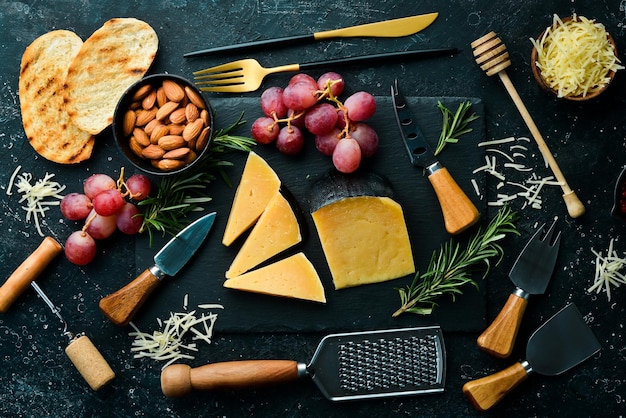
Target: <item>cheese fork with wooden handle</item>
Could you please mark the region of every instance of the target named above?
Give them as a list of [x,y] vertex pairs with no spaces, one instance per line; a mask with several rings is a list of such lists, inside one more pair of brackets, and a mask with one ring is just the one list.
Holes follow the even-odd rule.
[[482,70],[489,76],[498,75],[531,133],[542,154],[560,185],[563,193],[562,197],[566,205],[568,213],[572,218],[580,217],[586,212],[583,204],[568,184],[557,162],[548,147],[540,132],[505,70],[511,63],[506,47],[493,31],[471,43],[475,60]]
[[431,13],[406,17],[371,23],[338,29],[316,32],[312,34],[298,35],[279,38],[262,40],[232,45],[209,48],[184,54],[184,57],[189,57],[228,52],[240,52],[254,48],[270,46],[280,46],[301,44],[313,41],[352,37],[403,37],[417,33],[429,26],[437,19],[438,13]]
[[569,304],[538,328],[529,338],[526,349],[526,360],[514,364],[506,369],[491,375],[464,383],[463,392],[477,410],[484,411],[489,409],[495,405],[505,396],[532,373],[548,376],[555,376],[564,373],[587,359],[600,350],[601,346],[575,305]]
[[544,224],[540,227],[526,245],[518,257],[509,274],[511,281],[515,284],[516,288],[492,323],[478,338],[477,342],[480,348],[495,356],[503,358],[508,357],[512,351],[530,295],[536,295],[544,293],[552,276],[556,262],[560,244],[561,232],[555,232],[556,218],[546,232]]
[[161,373],[162,392],[169,397],[181,397],[195,390],[205,391],[247,389],[290,382],[310,377],[328,400],[337,401],[400,396],[443,392],[445,385],[445,353],[442,331],[438,326],[334,334],[323,337],[309,365],[292,360],[246,360],[207,364],[193,369],[184,363],[167,366]]

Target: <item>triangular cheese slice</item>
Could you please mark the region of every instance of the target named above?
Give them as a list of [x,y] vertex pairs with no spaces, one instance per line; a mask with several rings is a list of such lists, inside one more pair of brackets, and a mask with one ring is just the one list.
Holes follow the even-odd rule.
[[275,194],[260,217],[244,243],[226,274],[226,278],[232,278],[244,273],[272,257],[302,241],[302,237],[298,221],[291,206],[280,192]]
[[225,281],[224,287],[269,295],[293,298],[325,303],[326,299],[322,283],[314,267],[302,252],[296,254],[269,265]]
[[280,180],[272,168],[268,165],[266,161],[259,156],[255,152],[250,152],[246,162],[240,183],[236,191],[224,234],[222,242],[225,246],[231,245],[238,237],[252,226],[258,219],[271,199],[278,192],[280,185]]

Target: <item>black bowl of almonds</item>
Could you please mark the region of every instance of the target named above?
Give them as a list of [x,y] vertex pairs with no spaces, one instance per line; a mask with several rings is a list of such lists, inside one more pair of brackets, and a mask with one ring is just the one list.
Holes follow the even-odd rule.
[[113,133],[118,147],[134,166],[147,173],[157,175],[166,175],[179,173],[190,168],[198,163],[208,151],[212,141],[214,128],[213,112],[209,103],[192,83],[179,76],[168,74],[158,74],[148,76],[129,87],[120,99],[116,108],[112,125]]

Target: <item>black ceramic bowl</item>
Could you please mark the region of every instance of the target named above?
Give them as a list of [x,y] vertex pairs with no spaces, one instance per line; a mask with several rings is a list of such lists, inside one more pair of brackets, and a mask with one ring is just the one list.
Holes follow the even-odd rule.
[[[113,134],[118,147],[127,159],[137,168],[146,173],[161,176],[181,173],[198,164],[206,154],[211,146],[214,130],[214,115],[209,102],[205,99],[200,90],[189,81],[179,76],[168,74],[158,74],[145,77],[128,88],[118,102],[112,123]],[[172,82],[179,86],[174,88]]]

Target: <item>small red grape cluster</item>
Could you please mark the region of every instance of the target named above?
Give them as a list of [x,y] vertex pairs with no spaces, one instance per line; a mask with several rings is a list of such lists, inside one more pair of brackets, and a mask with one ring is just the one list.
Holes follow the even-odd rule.
[[64,251],[68,260],[77,265],[86,265],[92,261],[96,253],[96,240],[101,240],[109,237],[117,230],[128,235],[138,234],[143,221],[143,217],[138,207],[126,198],[136,201],[141,201],[149,196],[151,189],[151,182],[145,175],[135,174],[124,181],[123,170],[118,181],[105,174],[93,174],[85,180],[83,193],[74,192],[64,196],[60,203],[60,209],[66,220],[77,221],[85,220],[85,224],[81,230],[73,232],[66,241]]
[[319,77],[318,81],[303,72],[292,77],[286,87],[270,87],[263,92],[260,99],[261,108],[265,116],[259,118],[252,124],[251,135],[258,143],[267,144],[275,142],[279,151],[285,154],[292,155],[299,153],[305,144],[303,131],[307,131],[315,136],[315,145],[320,152],[331,157],[336,170],[346,173],[354,172],[360,165],[362,158],[370,157],[376,153],[379,141],[378,136],[374,129],[364,122],[374,115],[376,108],[376,101],[373,95],[364,91],[355,92],[342,103],[338,97],[344,92],[345,83],[341,76],[334,72],[328,72]]

